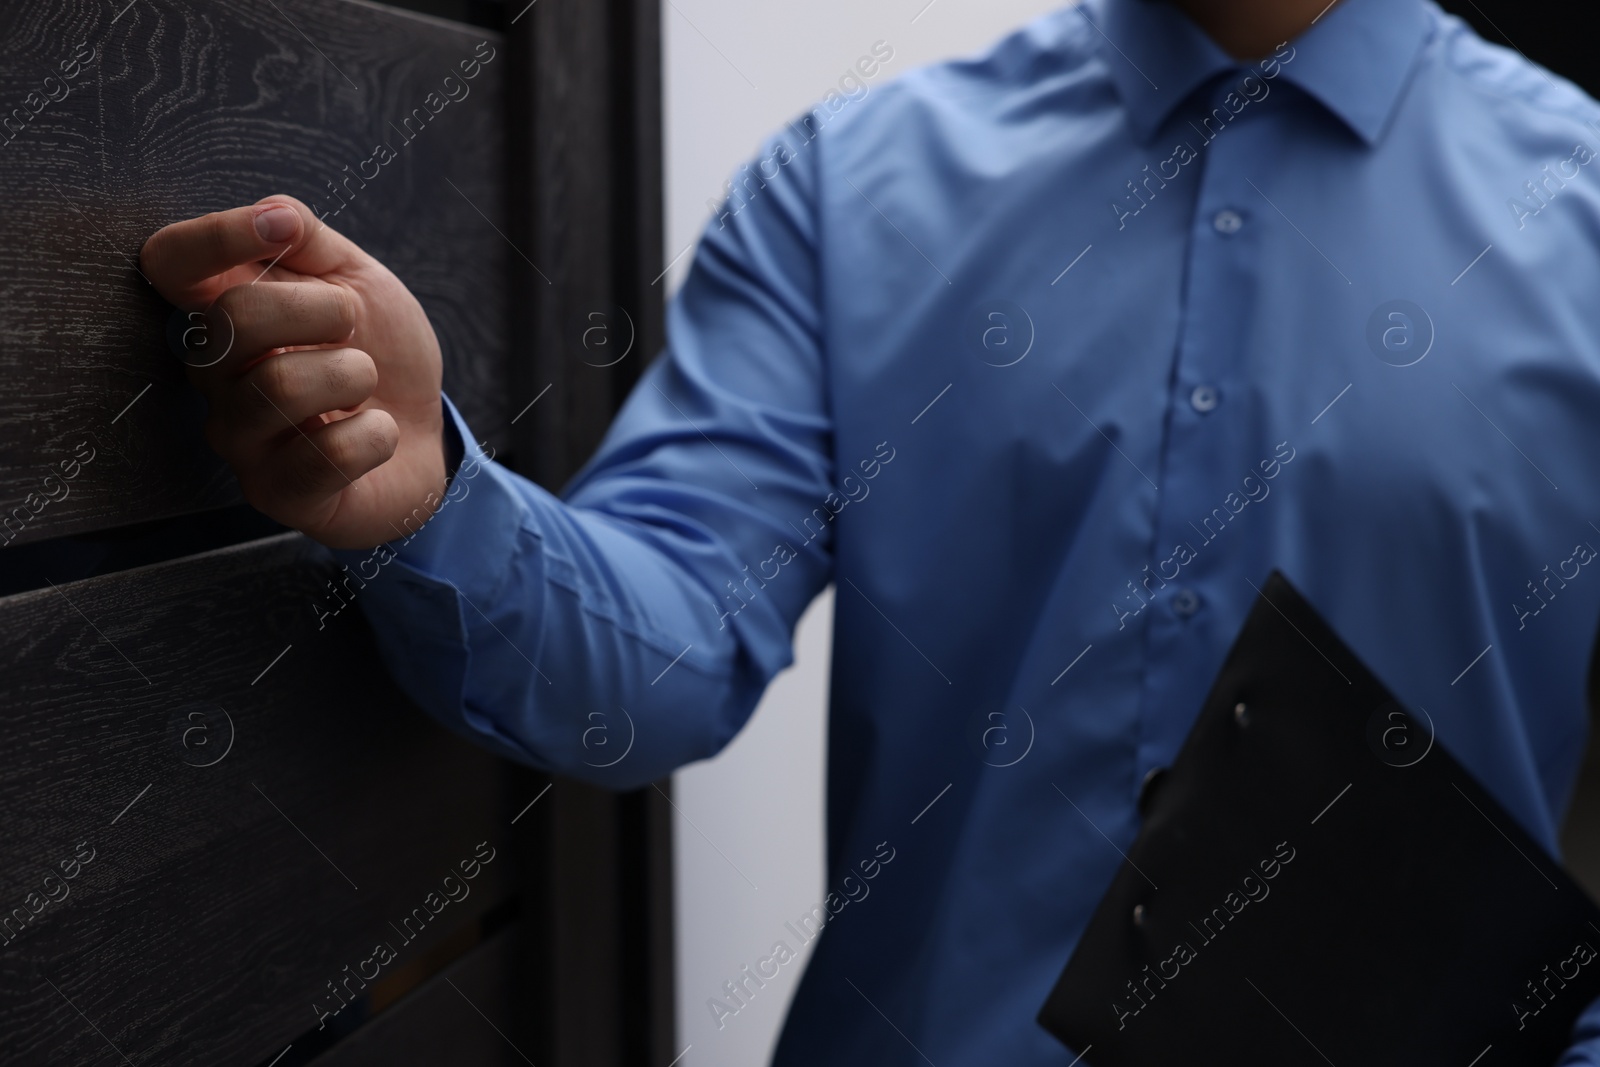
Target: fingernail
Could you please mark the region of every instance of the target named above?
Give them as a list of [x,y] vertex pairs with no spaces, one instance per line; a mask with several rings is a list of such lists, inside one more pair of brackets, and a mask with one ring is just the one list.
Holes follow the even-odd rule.
[[260,237],[265,241],[271,243],[281,243],[290,239],[295,232],[298,221],[296,213],[288,206],[269,206],[260,211],[254,218],[255,227]]

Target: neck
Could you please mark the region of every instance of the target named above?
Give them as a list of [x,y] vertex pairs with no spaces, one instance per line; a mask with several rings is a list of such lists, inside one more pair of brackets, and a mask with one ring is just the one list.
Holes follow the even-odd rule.
[[1168,0],[1176,7],[1184,12],[1220,47],[1236,59],[1255,60],[1265,56],[1281,43],[1293,39],[1303,32],[1333,4],[1326,0]]

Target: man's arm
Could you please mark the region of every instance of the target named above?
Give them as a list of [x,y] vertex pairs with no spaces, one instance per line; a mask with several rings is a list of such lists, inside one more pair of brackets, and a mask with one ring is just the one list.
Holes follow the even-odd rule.
[[[303,428],[314,438],[346,416],[334,408],[380,409],[389,368],[382,346],[369,353],[377,377],[367,396],[320,407],[315,387],[290,410],[297,421],[312,411],[319,426],[280,425],[275,436],[236,443],[225,424],[207,431],[241,476],[284,490],[280,497],[245,492],[257,507],[337,548],[350,576],[341,583],[371,619],[390,667],[413,698],[450,726],[516,759],[617,787],[643,784],[688,761],[712,755],[741,727],[771,676],[791,661],[792,626],[829,576],[831,523],[803,525],[831,493],[832,461],[815,251],[814,173],[809,159],[796,159],[738,212],[713,223],[668,317],[668,347],[642,378],[597,454],[567,489],[564,502],[483,456],[453,407],[445,404],[433,429],[422,419],[401,420],[394,455],[408,453],[438,458],[371,493],[387,462],[352,472],[331,456],[329,479],[295,476],[276,469],[279,462],[304,463]],[[361,347],[344,335],[323,337],[315,352],[274,353],[201,380],[214,404],[245,404],[236,381],[288,356],[301,356],[312,376],[328,354]],[[250,324],[254,344],[266,349],[293,315],[282,312],[271,325]],[[448,421],[461,439],[463,463],[447,482]],[[395,375],[425,389],[429,370],[410,355]],[[215,286],[200,295],[248,309],[254,303]],[[368,275],[383,268],[334,234],[359,265]],[[394,298],[368,303],[354,317],[381,315]],[[402,353],[426,352],[427,344],[406,337]]]
[[1587,1006],[1574,1025],[1572,1033],[1572,1043],[1558,1062],[1557,1067],[1600,1067],[1600,998]]

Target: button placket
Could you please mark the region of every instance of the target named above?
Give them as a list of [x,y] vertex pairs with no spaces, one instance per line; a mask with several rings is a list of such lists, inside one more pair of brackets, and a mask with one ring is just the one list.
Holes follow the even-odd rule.
[[[1191,212],[1184,224],[1185,280],[1167,403],[1169,414],[1162,454],[1162,485],[1153,530],[1150,586],[1154,605],[1164,608],[1148,620],[1146,642],[1147,668],[1141,695],[1141,711],[1152,718],[1142,726],[1138,753],[1144,767],[1167,762],[1193,720],[1184,694],[1216,635],[1210,615],[1214,603],[1228,603],[1232,593],[1209,585],[1228,563],[1222,554],[1237,549],[1235,542],[1211,547],[1213,525],[1206,521],[1232,488],[1217,473],[1235,463],[1250,464],[1235,454],[1251,437],[1249,391],[1234,383],[1250,340],[1251,292],[1259,283],[1257,246],[1274,221],[1253,187],[1270,168],[1273,146],[1281,137],[1282,117],[1254,106],[1217,138],[1190,137],[1191,126],[1175,118],[1174,131],[1200,157],[1186,169],[1195,182]],[[1236,401],[1245,406],[1225,420],[1221,408]]]

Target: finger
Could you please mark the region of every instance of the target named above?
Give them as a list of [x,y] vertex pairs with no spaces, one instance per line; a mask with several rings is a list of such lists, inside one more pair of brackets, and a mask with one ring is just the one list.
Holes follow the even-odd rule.
[[340,493],[354,487],[358,479],[391,458],[399,444],[399,429],[392,416],[382,409],[375,408],[296,434],[241,480],[248,501],[256,508],[286,524],[302,529],[323,524],[330,518]]
[[353,257],[361,254],[359,246],[328,226],[304,203],[291,196],[276,194],[257,202],[257,208],[287,207],[295,211],[300,220],[300,236],[292,240],[288,249],[278,261],[279,265],[300,273],[316,276],[321,276],[348,262]]
[[370,398],[378,385],[378,372],[374,360],[366,353],[355,348],[298,350],[269,357],[235,380],[226,383],[215,392],[205,434],[216,452],[235,466],[249,467],[267,451],[274,439],[295,435],[303,424],[321,414],[354,408]]
[[191,368],[191,380],[209,395],[235,381],[258,357],[272,350],[296,346],[336,344],[348,339],[356,327],[356,300],[342,286],[315,282],[268,282],[235,286],[223,292],[204,314],[204,344],[197,349],[187,347],[183,358]]
[[202,308],[236,280],[223,280],[226,273],[244,265],[282,263],[286,268],[320,276],[348,258],[354,246],[320,222],[302,202],[286,196],[271,196],[254,205],[217,212],[167,225],[149,238],[140,251],[141,266],[146,276],[170,302],[186,308]]
[[283,204],[267,203],[217,212],[167,225],[150,237],[141,249],[140,258],[144,273],[163,296],[181,307],[203,306],[210,297],[208,281],[242,264],[271,260],[285,253],[295,239],[301,237],[305,228],[300,214]]

